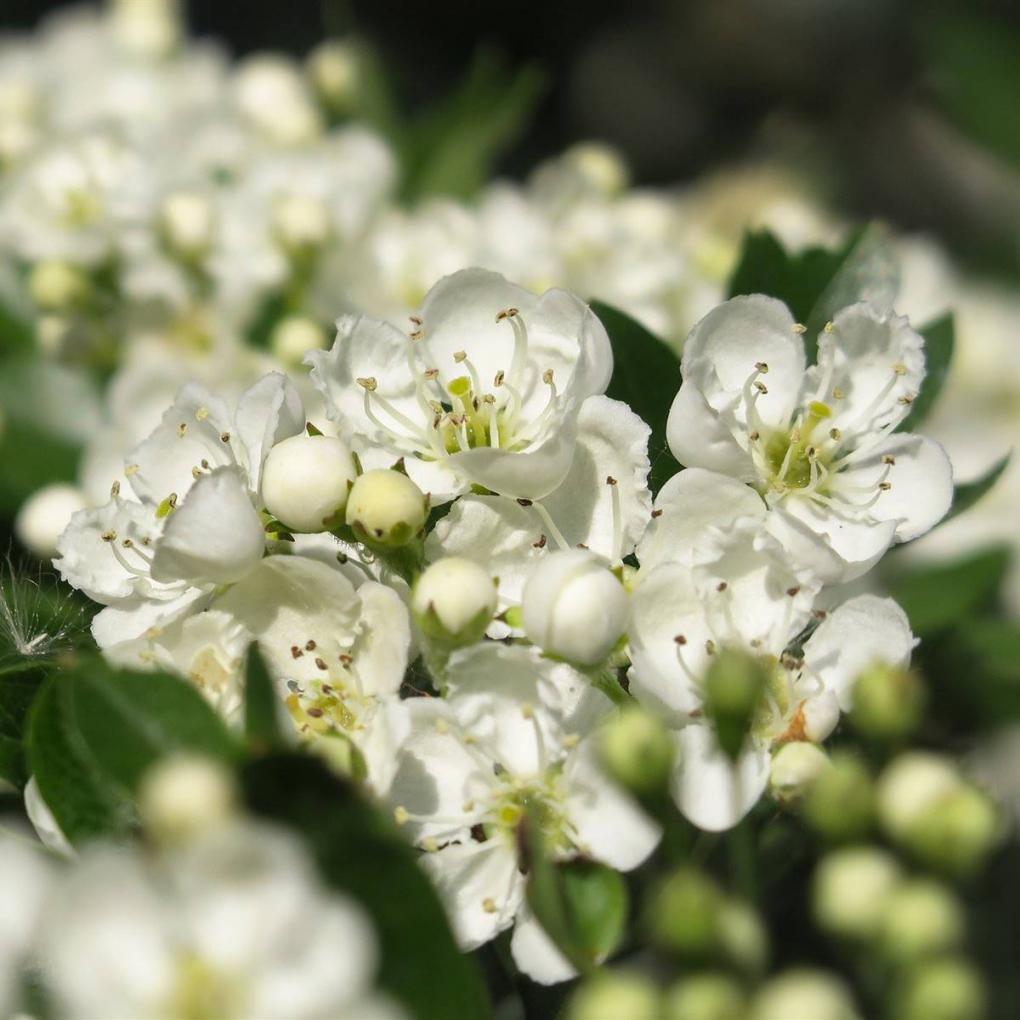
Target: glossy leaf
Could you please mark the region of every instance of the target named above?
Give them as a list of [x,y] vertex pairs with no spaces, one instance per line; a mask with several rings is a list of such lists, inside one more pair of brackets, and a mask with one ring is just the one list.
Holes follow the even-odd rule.
[[953,503],[949,511],[939,524],[943,524],[976,505],[994,486],[1005,471],[1010,462],[1012,453],[1005,456],[979,478],[971,482],[955,486]]

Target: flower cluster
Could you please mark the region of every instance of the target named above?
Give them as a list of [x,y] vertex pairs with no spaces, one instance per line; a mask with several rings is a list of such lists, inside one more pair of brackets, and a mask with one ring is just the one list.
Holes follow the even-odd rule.
[[[575,971],[533,916],[524,895],[528,830],[536,829],[554,860],[591,859],[626,872],[655,849],[661,829],[626,791],[628,743],[608,754],[606,739],[633,702],[665,731],[671,794],[682,814],[706,831],[733,827],[764,794],[781,748],[822,743],[852,704],[856,682],[866,671],[902,672],[915,644],[906,616],[893,601],[870,593],[841,598],[839,584],[862,576],[892,544],[924,533],[946,512],[952,497],[951,467],[937,443],[898,430],[924,380],[924,342],[903,317],[860,303],[840,311],[820,336],[817,363],[808,367],[801,328],[780,302],[759,296],[732,299],[707,314],[687,340],[666,437],[681,469],[654,496],[649,488],[649,427],[628,405],[605,394],[613,372],[613,348],[599,319],[583,301],[562,289],[536,294],[490,271],[470,268],[439,280],[404,326],[345,315],[331,350],[310,353],[311,376],[329,421],[308,422],[299,391],[279,373],[264,376],[230,405],[196,384],[184,387],[152,433],[128,453],[108,503],[76,513],[60,540],[56,566],[66,580],[105,606],[92,623],[96,642],[113,661],[169,668],[189,678],[230,720],[238,714],[245,649],[257,642],[298,740],[362,782],[394,815],[441,893],[462,946],[473,949],[513,925],[511,948],[519,968],[541,982],[563,981]],[[790,796],[789,768],[772,783],[776,797]]]

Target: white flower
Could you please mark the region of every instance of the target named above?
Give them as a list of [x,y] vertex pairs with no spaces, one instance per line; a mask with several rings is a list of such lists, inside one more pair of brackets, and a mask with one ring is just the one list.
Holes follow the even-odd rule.
[[585,737],[611,705],[568,667],[543,660],[530,648],[488,643],[454,653],[447,672],[452,694],[448,700],[416,698],[409,702],[415,725],[404,747],[390,794],[396,817],[425,854],[423,861],[446,903],[458,938],[465,950],[476,948],[516,922],[511,948],[518,967],[537,980],[548,983],[567,979],[575,973],[524,906],[525,877],[520,870],[517,830],[529,806],[538,812],[549,852],[562,861],[583,853],[622,871],[636,867],[652,852],[659,838],[658,828],[606,777],[597,764],[594,740]]
[[767,525],[796,556],[826,580],[849,580],[867,571],[892,543],[913,539],[929,530],[947,511],[952,499],[952,471],[943,450],[935,441],[908,434],[894,434],[919,392],[925,373],[924,342],[903,317],[881,314],[866,303],[841,310],[819,337],[818,364],[807,368],[801,329],[781,302],[758,295],[731,299],[701,320],[688,339],[681,362],[684,381],[671,409],[667,430],[670,448],[681,463],[722,472],[754,485],[771,509]]
[[[690,468],[671,479],[659,494],[656,508],[662,511],[637,550],[642,566],[631,602],[631,692],[642,702],[660,712],[676,728],[679,753],[673,795],[684,814],[700,827],[711,830],[729,828],[755,803],[768,782],[771,750],[790,740],[824,740],[851,705],[853,683],[863,669],[877,661],[906,666],[914,643],[904,612],[892,601],[867,594],[853,598],[828,615],[812,611],[819,584],[810,574],[793,569],[779,543],[762,528],[768,511],[753,490],[729,478]],[[718,747],[712,728],[703,721],[703,682],[713,656],[724,648],[740,649],[760,659],[768,672],[767,690],[736,768]],[[795,640],[812,621],[819,624],[798,653]]]
[[408,663],[411,635],[408,611],[393,589],[368,580],[356,588],[340,570],[308,557],[274,555],[267,558],[212,605],[212,610],[227,615],[257,639],[272,675],[300,734],[328,753],[332,740],[350,741],[363,756],[368,784],[379,794],[386,793],[395,765],[395,757],[408,729],[406,705],[398,695]]
[[237,582],[260,561],[265,549],[265,530],[255,506],[264,459],[275,442],[299,432],[304,426],[303,408],[295,389],[282,375],[268,375],[243,394],[232,416],[223,402],[198,385],[185,385],[155,431],[129,455],[126,470],[139,501],[123,498],[115,482],[112,498],[105,506],[76,513],[59,541],[55,564],[65,580],[107,608],[93,620],[93,633],[100,647],[136,639],[152,628],[168,624],[212,594],[217,586]]
[[392,325],[359,317],[340,318],[337,339],[329,353],[313,352],[306,358],[332,418],[362,453],[374,446],[391,461],[405,456],[408,474],[437,501],[445,501],[475,485],[518,498],[542,498],[563,481],[573,458],[578,414],[584,399],[604,391],[612,370],[612,353],[605,330],[583,302],[563,291],[551,290],[539,298],[493,273],[468,269],[441,280],[426,297],[409,338]]
[[370,979],[376,963],[374,936],[368,921],[352,903],[323,889],[296,839],[281,831],[251,823],[211,829],[206,836],[154,861],[126,848],[97,846],[88,850],[55,890],[43,921],[40,950],[47,984],[66,1017],[214,1015],[228,1020],[254,1016],[297,1018],[375,1016]]

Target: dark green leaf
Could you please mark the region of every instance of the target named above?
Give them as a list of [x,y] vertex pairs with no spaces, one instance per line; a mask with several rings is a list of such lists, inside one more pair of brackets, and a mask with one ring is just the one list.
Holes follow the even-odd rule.
[[36,700],[29,720],[27,754],[29,767],[38,785],[40,793],[64,834],[74,843],[125,831],[130,825],[132,812],[130,804],[101,771],[76,726],[70,686],[59,673],[51,678]]
[[929,415],[946,380],[951,363],[955,344],[955,331],[953,315],[947,314],[919,330],[925,339],[926,373],[919,393],[914,401],[910,412],[898,428],[902,431],[915,431]]
[[658,492],[667,479],[678,471],[679,467],[669,451],[666,439],[666,425],[671,405],[681,384],[680,361],[675,352],[631,317],[611,306],[600,302],[592,302],[592,310],[605,326],[613,348],[614,370],[607,392],[608,397],[626,402],[653,430],[649,442],[649,456],[651,463],[649,482],[653,492]]
[[355,787],[333,775],[319,760],[293,755],[282,755],[254,762],[242,775],[248,803],[255,812],[295,828],[304,838],[328,882],[360,903],[374,920],[380,943],[380,986],[398,999],[415,1020],[472,1020],[489,1016],[488,998],[473,960],[459,952],[442,908],[411,847],[405,842],[396,826],[367,801]]
[[43,680],[42,670],[38,664],[27,662],[0,669],[0,777],[18,787],[22,787],[27,779],[23,748],[24,731],[30,707]]
[[245,732],[252,749],[261,754],[283,744],[280,726],[279,714],[282,704],[277,694],[263,656],[257,644],[253,643],[249,651],[245,676]]
[[983,475],[974,481],[956,486],[952,506],[947,514],[939,524],[943,524],[969,509],[973,506],[989,492],[1004,472],[1009,464],[1012,453],[1005,456]]
[[922,637],[955,625],[992,604],[1011,562],[1011,549],[1000,545],[955,562],[920,567],[895,577],[891,584],[891,593],[907,612],[913,631]]
[[158,673],[138,673],[114,670],[98,658],[85,658],[61,678],[72,692],[75,723],[92,756],[106,774],[128,791],[133,791],[150,766],[166,755],[186,751],[224,759],[232,758],[237,748],[218,715],[191,684],[174,676]]

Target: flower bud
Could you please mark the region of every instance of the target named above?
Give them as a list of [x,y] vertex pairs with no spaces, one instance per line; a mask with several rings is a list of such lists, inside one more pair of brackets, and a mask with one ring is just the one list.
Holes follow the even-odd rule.
[[812,907],[815,920],[821,928],[835,936],[863,941],[871,938],[879,927],[890,895],[900,879],[900,869],[894,858],[884,851],[871,847],[855,847],[832,852],[822,859],[815,871],[812,888]]
[[785,806],[790,805],[800,800],[823,772],[830,767],[830,761],[826,753],[815,744],[805,741],[793,741],[782,746],[773,757],[769,783],[771,794],[777,801]]
[[897,962],[909,962],[953,950],[961,944],[964,933],[964,917],[958,898],[944,886],[933,880],[920,878],[901,883],[887,900],[880,923],[879,932],[880,947],[887,956]]
[[792,1020],[796,1018],[815,1020],[859,1020],[848,990],[836,977],[820,970],[796,969],[783,973],[766,983],[755,996],[750,1014],[751,1020]]
[[966,874],[975,870],[995,845],[1000,831],[1000,818],[990,799],[961,776],[950,759],[924,752],[912,752],[898,756],[883,774],[879,786],[879,810],[882,823],[893,839],[926,864],[956,874]]
[[354,111],[362,80],[362,57],[357,44],[347,40],[328,40],[318,45],[308,56],[306,68],[312,84],[323,103],[335,114],[344,115]]
[[896,741],[908,736],[916,729],[922,718],[925,696],[924,689],[918,676],[910,670],[877,663],[866,670],[857,678],[852,691],[852,709],[850,717],[854,725],[864,736],[883,741]]
[[701,973],[680,980],[666,993],[665,1020],[742,1020],[746,1015],[745,997],[740,985],[732,978],[723,974]]
[[730,897],[725,899],[719,917],[719,942],[723,958],[742,972],[756,976],[764,972],[768,958],[769,944],[767,931],[758,913],[744,901]]
[[169,194],[163,201],[160,213],[160,232],[164,243],[172,254],[187,261],[199,259],[207,253],[212,246],[215,236],[215,210],[209,197],[198,191],[182,190]]
[[758,658],[738,649],[723,648],[714,655],[704,680],[704,703],[706,716],[714,723],[719,747],[733,760],[739,756],[768,682],[766,667]]
[[599,142],[586,142],[576,144],[569,149],[564,158],[583,181],[589,190],[602,195],[612,195],[621,191],[627,186],[629,174],[627,167],[618,151],[610,146]]
[[322,132],[322,121],[297,67],[286,58],[267,54],[249,56],[240,65],[233,84],[235,102],[243,116],[271,142],[283,146],[300,145],[312,141]]
[[378,469],[364,472],[355,481],[347,501],[346,520],[358,539],[369,544],[394,548],[406,545],[422,533],[428,516],[429,507],[428,498],[403,472],[392,469]]
[[200,832],[231,817],[235,811],[237,794],[233,778],[223,765],[211,759],[197,755],[181,754],[164,759],[151,768],[143,778],[139,795],[139,810],[144,825],[158,839],[168,843],[185,841]]
[[494,614],[497,603],[497,590],[495,582],[490,573],[473,561],[459,557],[448,557],[431,564],[415,582],[410,604],[418,626],[427,637],[453,647],[471,644],[481,640]]
[[280,320],[274,328],[270,337],[270,345],[274,355],[286,366],[298,366],[309,351],[321,349],[327,346],[327,335],[320,325],[312,319],[299,315],[291,315]]
[[845,841],[858,838],[869,830],[874,816],[874,794],[872,778],[863,760],[848,751],[832,754],[830,767],[819,774],[804,798],[803,809],[805,820],[820,834],[832,840]]
[[114,40],[127,55],[143,59],[156,60],[172,53],[180,43],[183,32],[180,0],[113,0],[110,13],[110,23]]
[[980,1020],[985,1014],[985,992],[981,976],[971,964],[961,958],[947,958],[922,964],[907,975],[898,997],[897,1020]]
[[586,981],[578,988],[570,1002],[564,1020],[606,1020],[610,1018],[626,1018],[630,1020],[661,1020],[659,992],[648,979],[638,974],[618,971],[602,971]]
[[292,531],[310,533],[326,531],[337,525],[342,518],[356,474],[354,459],[347,445],[340,439],[329,436],[298,434],[274,445],[265,461],[261,485],[263,501],[268,512]]
[[14,525],[15,535],[24,547],[41,559],[48,560],[56,554],[57,541],[69,522],[72,515],[86,506],[84,495],[77,487],[62,483],[53,483],[34,492],[22,505],[17,514]]
[[298,257],[312,254],[322,248],[328,241],[331,233],[330,213],[325,203],[315,196],[291,192],[279,196],[273,204],[271,229],[276,240],[287,254]]
[[33,301],[43,310],[55,312],[66,311],[82,303],[90,294],[92,285],[87,274],[76,266],[66,261],[54,259],[41,262],[34,265],[29,276],[29,291]]
[[638,705],[629,705],[603,727],[598,737],[602,763],[609,775],[627,789],[639,795],[652,793],[658,790],[666,790],[673,767],[675,752],[674,742],[669,731],[659,719]]
[[721,918],[725,898],[712,879],[696,869],[684,867],[677,870],[662,883],[656,895],[649,900],[648,925],[653,941],[684,956],[702,958],[714,953],[719,945]]
[[583,550],[575,549],[553,553],[543,559],[528,579],[523,592],[522,605],[524,630],[531,641],[549,654],[580,665],[591,666],[604,661],[621,637],[626,627],[629,610],[628,596],[616,576],[593,555]]

